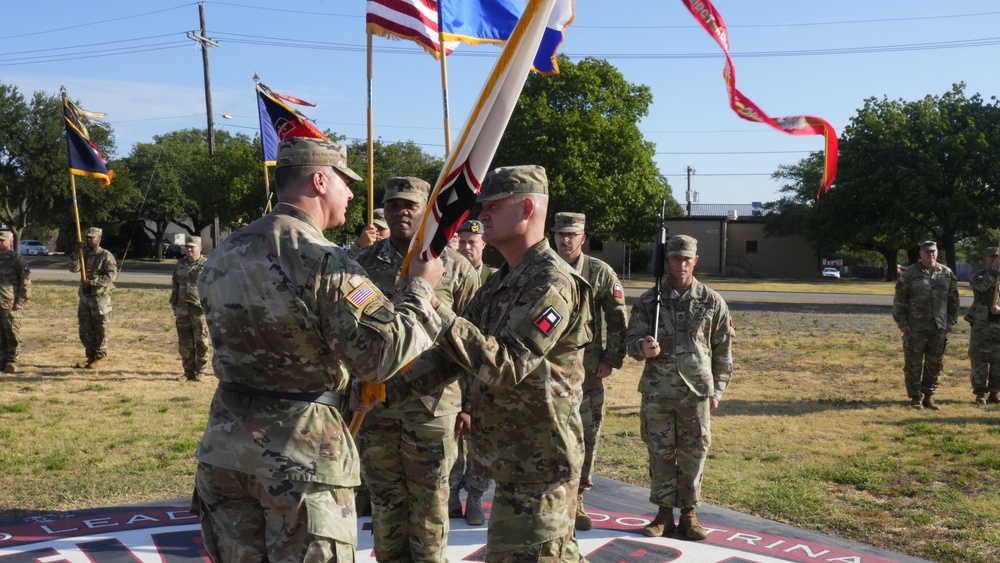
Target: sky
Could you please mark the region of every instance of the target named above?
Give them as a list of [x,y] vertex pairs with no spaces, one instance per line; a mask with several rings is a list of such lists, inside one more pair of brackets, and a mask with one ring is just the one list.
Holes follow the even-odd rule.
[[[1000,78],[995,62],[1000,52],[1000,7],[995,0],[969,0],[961,3],[924,0],[771,0],[767,2],[717,0],[713,3],[726,21],[739,90],[772,118],[809,114],[827,119],[839,134],[869,98],[910,101],[943,94],[962,81],[969,96],[978,92],[986,100],[1000,93]],[[770,177],[781,165],[793,165],[824,146],[821,136],[794,136],[738,118],[729,107],[722,72],[725,60],[717,43],[701,28],[679,0],[577,0],[575,21],[568,29],[561,51],[576,61],[588,56],[607,59],[632,83],[648,85],[654,97],[649,113],[639,124],[647,140],[656,144],[656,162],[683,206],[688,182],[702,204],[741,204],[778,200],[781,184]],[[126,156],[134,144],[177,129],[207,127],[204,76],[201,49],[186,33],[200,30],[198,3],[169,0],[93,0],[69,4],[62,0],[36,0],[5,5],[5,25],[0,32],[0,82],[16,86],[27,96],[38,90],[57,95],[61,85],[87,110],[105,112],[116,134],[118,156]],[[318,104],[304,110],[319,126],[354,140],[367,138],[365,0],[298,0],[294,2],[204,1],[207,35],[220,45],[208,51],[215,129],[254,135],[259,131],[253,74],[274,90]],[[373,95],[374,135],[385,142],[412,140],[434,155],[444,156],[440,64],[415,43],[373,37]],[[456,139],[500,51],[496,46],[462,46],[447,60],[452,139]]]

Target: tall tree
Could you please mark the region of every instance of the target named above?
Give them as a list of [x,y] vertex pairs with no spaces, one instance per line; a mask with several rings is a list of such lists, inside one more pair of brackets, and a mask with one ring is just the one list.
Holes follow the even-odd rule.
[[616,68],[606,61],[588,57],[575,64],[560,54],[558,75],[549,77],[536,74],[529,76],[493,161],[494,166],[536,164],[545,166],[550,184],[550,216],[559,211],[584,212],[587,216],[588,232],[600,238],[636,243],[649,241],[657,225],[661,197],[668,200],[667,216],[680,216],[682,212],[654,161],[655,145],[645,140],[638,126],[639,120],[646,115],[653,98],[649,87],[628,82]]

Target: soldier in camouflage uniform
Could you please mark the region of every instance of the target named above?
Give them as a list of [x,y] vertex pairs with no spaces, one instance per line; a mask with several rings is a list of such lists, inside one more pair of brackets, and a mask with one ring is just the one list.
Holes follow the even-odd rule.
[[169,302],[173,309],[178,336],[179,351],[181,356],[184,373],[179,379],[183,381],[202,381],[208,360],[208,351],[211,345],[207,325],[198,290],[198,281],[207,258],[202,255],[201,236],[188,236],[185,246],[186,256],[177,262],[172,275],[172,290]]
[[965,318],[971,325],[971,331],[969,345],[969,356],[971,364],[971,381],[976,404],[1000,404],[1000,338],[1000,308],[998,304],[1000,277],[1000,249],[996,247],[988,247],[985,252],[983,258],[986,268],[978,272],[970,282],[974,295],[974,300]]
[[[488,489],[490,480],[487,474],[486,468],[475,462],[475,458],[469,452],[473,444],[474,436],[459,436],[458,455],[449,479],[451,491],[449,499],[449,515],[455,519],[464,516],[459,492],[464,488],[468,494],[464,515],[467,523],[476,526],[484,525],[485,515],[482,505],[482,498]],[[476,271],[482,286],[495,270],[483,263],[483,251],[486,245],[483,239],[483,226],[479,220],[466,220],[458,227],[459,247],[458,252],[468,260]],[[462,379],[463,389],[463,412],[471,416],[471,405],[465,379]]]
[[280,142],[275,174],[279,202],[272,212],[230,235],[208,258],[198,284],[214,347],[213,368],[220,382],[212,401],[205,433],[196,453],[198,464],[191,512],[201,517],[203,545],[213,561],[354,561],[357,535],[353,488],[359,484],[359,456],[339,408],[350,374],[365,381],[384,381],[428,347],[454,315],[434,297],[433,290],[443,271],[439,260],[412,260],[410,280],[390,302],[346,253],[323,236],[323,230],[342,225],[352,195],[347,183],[361,179],[347,167],[346,149],[323,139],[291,138]]
[[580,410],[584,431],[585,456],[581,477],[576,519],[576,530],[591,530],[592,522],[584,507],[583,500],[584,493],[593,487],[592,477],[603,418],[605,411],[605,391],[603,379],[611,375],[613,369],[621,369],[625,354],[626,311],[623,288],[612,268],[604,262],[583,254],[582,247],[587,239],[585,232],[585,214],[562,212],[555,214],[554,224],[551,230],[554,234],[555,247],[559,255],[584,278],[588,281],[593,291],[593,328],[594,339],[585,352],[583,366],[583,400]]
[[351,244],[347,250],[352,256],[357,255],[360,251],[370,247],[377,242],[388,238],[390,234],[388,224],[385,219],[385,213],[384,208],[377,208],[373,210],[373,223],[362,228],[357,243]]
[[21,342],[20,331],[23,309],[30,296],[31,287],[29,267],[19,254],[13,250],[14,237],[12,231],[0,231],[0,355],[0,368],[5,373],[16,374]]
[[[470,424],[468,414],[462,415],[462,395],[460,385],[456,382],[437,392],[390,408],[379,405],[372,409],[358,436],[364,480],[370,490],[375,555],[379,562],[444,561],[449,527],[448,503],[449,499],[448,476],[457,456],[456,432],[467,432]],[[358,254],[357,261],[386,296],[394,295],[401,268],[412,238],[421,224],[431,186],[421,179],[412,177],[394,177],[386,181],[383,205],[391,235]],[[469,262],[448,247],[440,254],[445,270],[435,293],[441,302],[449,304],[455,313],[461,313],[479,287],[479,281]]]
[[943,359],[947,342],[947,336],[957,321],[959,302],[956,277],[947,266],[937,263],[937,246],[935,241],[925,241],[920,244],[920,260],[907,268],[897,280],[893,305],[893,318],[902,333],[905,383],[911,407],[918,410],[924,407],[935,410],[940,409],[933,398],[943,366]]
[[76,252],[71,255],[69,268],[71,272],[81,272],[79,251],[83,253],[83,261],[85,265],[85,277],[78,291],[79,299],[78,311],[79,335],[86,352],[86,357],[75,364],[75,368],[97,369],[107,356],[108,342],[107,335],[113,312],[111,294],[117,274],[117,265],[114,255],[109,251],[100,247],[103,231],[99,228],[91,228],[86,231],[87,244],[78,243]]
[[[666,282],[661,285],[658,334],[652,335],[657,313],[656,288],[646,290],[633,307],[626,336],[627,353],[633,358],[646,361],[638,388],[642,398],[640,414],[640,431],[648,450],[650,482],[650,502],[659,506],[656,518],[642,530],[644,535],[652,537],[665,535],[678,529],[690,539],[701,540],[708,535],[699,523],[694,511],[701,501],[701,487],[707,455],[711,440],[711,412],[716,409],[732,376],[731,342],[734,335],[734,327],[727,304],[720,295],[700,283],[693,275],[698,260],[696,239],[680,234],[668,240],[665,250],[669,273]],[[681,508],[679,525],[674,522],[673,507]]]
[[543,167],[515,166],[495,169],[486,176],[478,200],[483,206],[479,219],[484,225],[484,238],[504,256],[506,262],[483,286],[460,318],[438,338],[441,346],[422,356],[389,392],[392,397],[401,387],[416,395],[450,377],[461,376],[468,378],[472,397],[472,429],[475,445],[471,453],[496,482],[487,535],[486,561],[582,561],[574,530],[580,472],[583,461],[583,431],[580,419],[583,350],[591,340],[590,286],[549,247],[544,230],[549,187]]

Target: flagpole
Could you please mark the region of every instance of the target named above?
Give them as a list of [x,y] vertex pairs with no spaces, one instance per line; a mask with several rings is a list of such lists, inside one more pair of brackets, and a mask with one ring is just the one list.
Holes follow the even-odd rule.
[[87,276],[85,263],[82,246],[83,242],[80,218],[79,215],[75,181],[75,176],[70,172],[72,202],[73,206],[77,236],[77,243],[81,272],[81,282],[87,281]]
[[367,84],[368,96],[367,119],[367,187],[368,191],[367,204],[367,225],[372,225],[374,220],[374,151],[373,128],[373,84],[372,33],[368,30],[367,37]]
[[272,210],[271,199],[271,195],[269,183],[269,178],[268,165],[264,161],[263,166],[265,185],[265,193],[266,203],[265,207],[266,213],[270,213]]
[[444,127],[445,145],[445,156],[449,154],[451,149],[450,128],[450,121],[448,97],[448,88],[447,73],[446,54],[441,7],[442,2],[438,0],[437,4],[438,14],[438,46],[441,74]]

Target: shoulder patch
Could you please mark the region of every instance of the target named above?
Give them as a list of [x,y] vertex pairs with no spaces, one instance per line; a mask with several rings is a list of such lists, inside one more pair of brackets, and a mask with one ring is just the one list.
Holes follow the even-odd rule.
[[552,306],[548,306],[532,323],[546,336],[551,335],[553,331],[559,324],[563,318]]
[[368,282],[363,282],[359,285],[346,296],[347,301],[356,308],[360,309],[375,297],[377,293]]
[[616,298],[622,298],[623,296],[623,288],[621,284],[616,282],[613,286],[613,296]]

